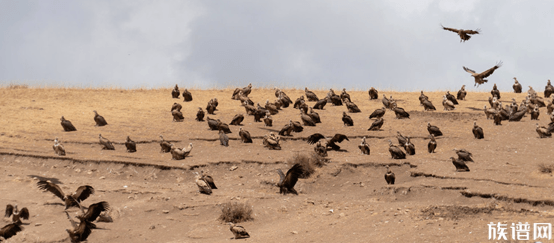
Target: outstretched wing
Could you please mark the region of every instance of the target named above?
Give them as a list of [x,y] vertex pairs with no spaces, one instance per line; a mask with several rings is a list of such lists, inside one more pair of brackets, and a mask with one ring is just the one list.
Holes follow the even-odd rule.
[[335,134],[333,138],[329,141],[332,142],[336,142],[340,143],[345,140],[345,139],[349,141],[349,140],[346,135],[340,134]]
[[287,188],[292,188],[294,187],[303,171],[303,167],[299,164],[295,164],[292,168],[288,170],[284,181],[283,182],[282,186],[286,187]]
[[38,184],[37,185],[40,189],[48,191],[59,197],[63,202],[65,195],[59,186],[50,182],[46,181],[40,181],[36,183]]
[[75,194],[75,199],[79,202],[86,200],[92,193],[93,195],[95,191],[93,187],[86,185],[84,186],[80,186],[77,190]]
[[473,74],[477,74],[476,73],[475,71],[464,66],[463,65],[463,69],[467,72],[473,75]]
[[5,226],[0,229],[0,236],[4,238],[5,239],[7,239],[15,235],[23,229],[18,225],[16,223],[12,223]]
[[308,141],[307,139],[308,144],[314,144],[320,140],[321,139],[325,138],[324,135],[323,135],[319,133],[315,133],[309,136],[308,137]]
[[30,215],[29,210],[25,207],[21,209],[20,213],[20,217],[24,219],[28,220]]
[[81,217],[90,222],[91,222],[97,219],[97,218],[101,213],[101,212],[109,210],[110,207],[108,203],[104,201],[97,203],[91,205],[88,209],[86,213],[82,216]]
[[475,29],[477,30],[464,30],[462,31],[466,34],[480,34],[480,29]]
[[442,26],[442,25],[441,23],[441,27],[445,30],[451,31],[457,33],[460,31],[458,29],[450,28]]
[[485,78],[489,76],[497,69],[503,65],[502,61],[501,61],[498,63],[493,67],[479,74],[481,77]]
[[10,217],[13,213],[14,207],[10,204],[9,203],[6,207],[5,213],[5,217]]

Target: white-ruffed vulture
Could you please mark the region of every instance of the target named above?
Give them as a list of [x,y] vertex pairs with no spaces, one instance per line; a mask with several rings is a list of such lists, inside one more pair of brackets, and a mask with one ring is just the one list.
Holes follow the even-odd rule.
[[467,92],[465,90],[465,85],[462,85],[461,89],[458,91],[457,95],[456,99],[457,97],[457,100],[465,100],[465,98],[467,94]]
[[384,176],[385,179],[388,185],[394,185],[395,181],[395,175],[390,169],[388,165],[386,167],[387,171]]
[[66,154],[66,152],[64,147],[59,141],[57,137],[54,141],[53,149],[58,156],[65,156]]
[[435,138],[433,134],[429,134],[430,140],[428,144],[428,152],[430,153],[434,153],[437,146],[437,143]]
[[24,207],[20,210],[19,211],[18,206],[16,203],[15,206],[8,204],[6,207],[5,213],[5,217],[12,217],[12,223],[17,223],[15,224],[21,225],[22,224],[21,219],[23,219],[28,220],[30,216],[29,210],[25,207]]
[[392,142],[393,141],[389,140],[389,151],[391,155],[392,159],[404,159],[406,158],[406,154],[397,146],[392,144]]
[[531,116],[531,120],[538,120],[538,118],[540,114],[539,108],[536,105],[531,112],[530,114]]
[[474,121],[474,126],[472,130],[473,133],[475,138],[478,139],[483,139],[484,137],[484,133],[482,128],[476,124],[476,121]]
[[273,123],[272,117],[268,114],[266,114],[263,120],[265,125],[265,126],[270,127],[272,127],[272,121]]
[[198,121],[204,121],[204,118],[205,114],[201,107],[200,106],[198,112],[197,110],[196,119]]
[[303,173],[303,167],[299,164],[295,164],[287,171],[286,175],[280,170],[282,169],[277,169],[280,179],[278,185],[280,188],[280,193],[283,194],[292,193],[298,196],[298,192],[294,189],[294,187],[302,173]]
[[160,152],[166,153],[170,152],[172,144],[167,141],[166,142],[161,134],[160,136],[159,136],[161,140],[160,141],[161,150]]
[[63,201],[65,205],[66,211],[70,207],[81,207],[80,203],[85,200],[91,195],[95,192],[94,188],[88,185],[78,187],[76,191],[70,194],[65,194],[59,186],[49,181],[40,180],[37,184],[38,188],[44,191],[47,191],[52,193]]
[[370,147],[368,143],[366,141],[366,137],[363,137],[362,140],[361,144],[358,145],[359,148],[361,152],[361,154],[370,155]]
[[249,238],[250,236],[247,231],[246,231],[244,227],[237,225],[231,222],[229,222],[230,227],[230,231],[234,234],[234,239]]
[[493,67],[485,71],[480,73],[476,73],[475,71],[468,68],[464,66],[463,69],[474,77],[475,85],[480,85],[488,81],[488,80],[484,79],[486,78],[492,74],[493,74],[494,71],[502,66],[502,61],[501,61],[498,63]]

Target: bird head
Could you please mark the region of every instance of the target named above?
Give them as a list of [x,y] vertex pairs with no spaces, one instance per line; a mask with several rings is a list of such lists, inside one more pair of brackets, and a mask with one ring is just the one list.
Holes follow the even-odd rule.
[[102,138],[102,136],[103,135],[99,134],[99,138]]

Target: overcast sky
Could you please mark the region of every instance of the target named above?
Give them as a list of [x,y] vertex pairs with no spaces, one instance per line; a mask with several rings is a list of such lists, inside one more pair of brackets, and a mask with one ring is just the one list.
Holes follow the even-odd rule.
[[[515,76],[525,88],[530,84],[537,90],[543,90],[547,80],[554,77],[554,1],[434,1],[430,0],[362,1],[145,1],[84,1],[68,0],[42,1],[0,0],[0,85],[14,83],[47,86],[150,88],[170,87],[177,83],[184,87],[206,88],[253,85],[268,87],[293,87],[367,89],[372,86],[382,89],[396,89],[404,91],[458,89],[463,83],[471,90],[489,91],[495,82],[501,90],[510,90]],[[500,60],[505,64],[489,78],[489,82],[474,90],[474,79],[463,70],[462,65],[481,72],[495,65]],[[482,29],[482,34],[473,36],[469,41],[461,44],[456,33],[442,30],[441,26],[466,29]]]

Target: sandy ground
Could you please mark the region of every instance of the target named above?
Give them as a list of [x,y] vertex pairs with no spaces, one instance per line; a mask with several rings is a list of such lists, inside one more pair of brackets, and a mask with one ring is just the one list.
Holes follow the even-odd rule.
[[[350,113],[354,121],[354,127],[344,127],[340,117],[347,107],[327,105],[324,110],[316,110],[322,118],[322,123],[282,140],[282,151],[268,150],[263,147],[261,137],[270,132],[278,132],[290,119],[300,121],[300,111],[289,106],[273,116],[274,127],[265,127],[246,114],[239,102],[231,99],[232,90],[191,90],[194,100],[190,102],[170,98],[170,90],[18,89],[1,88],[0,93],[0,152],[2,159],[0,166],[0,207],[10,203],[29,208],[32,217],[24,222],[24,230],[7,242],[69,242],[65,229],[71,225],[58,198],[37,188],[36,181],[43,178],[58,182],[67,193],[84,184],[93,186],[97,192],[84,202],[85,206],[101,201],[108,201],[112,207],[110,214],[114,219],[113,223],[97,223],[100,229],[94,230],[87,242],[215,242],[234,241],[228,225],[218,220],[221,204],[228,202],[242,202],[252,206],[254,220],[240,223],[250,232],[251,238],[235,241],[265,242],[498,242],[488,239],[488,223],[493,222],[510,224],[521,222],[554,224],[554,178],[552,174],[539,172],[539,164],[552,164],[552,139],[540,139],[535,131],[535,123],[546,126],[550,121],[543,107],[538,121],[531,121],[529,115],[519,122],[503,122],[503,126],[495,126],[491,120],[487,120],[483,111],[490,93],[470,93],[454,111],[443,111],[441,103],[444,92],[426,92],[438,111],[425,113],[418,100],[419,92],[379,92],[394,97],[410,114],[411,119],[396,120],[393,112],[388,110],[384,117],[385,121],[381,131],[366,131],[373,121],[368,118],[369,114],[382,106],[381,99],[369,100],[367,91],[349,92],[353,100],[360,108],[362,113]],[[341,132],[351,139],[340,144],[345,151],[329,151],[329,162],[308,179],[300,179],[296,186],[299,195],[280,195],[274,184],[279,178],[276,169],[286,170],[291,166],[287,161],[298,153],[311,153],[313,146],[306,143],[306,137],[316,132],[330,136]],[[238,138],[239,126],[231,126],[230,147],[219,146],[218,131],[209,131],[207,123],[194,121],[198,107],[204,108],[209,100],[218,97],[219,105],[216,114],[207,116],[229,123],[235,114],[246,115],[242,128],[248,130],[254,138],[254,144],[242,144]],[[416,147],[416,155],[393,161],[388,150],[388,139],[397,145],[396,131],[411,137]],[[195,144],[191,155],[184,160],[172,160],[169,153],[160,153],[159,134],[179,147]],[[467,163],[472,172],[456,172],[449,158],[455,155],[453,148],[465,148],[473,153],[476,163]],[[210,196],[198,193],[193,173],[202,170],[211,175],[219,188]],[[427,122],[440,127],[445,136],[437,138],[438,146],[435,154],[427,154],[428,133],[426,127]],[[275,101],[274,89],[254,89],[250,97],[255,102]],[[183,105],[184,122],[172,122],[170,109],[174,101]],[[68,154],[64,157],[57,157],[52,150],[53,140],[56,136],[62,141]],[[116,151],[101,150],[98,140],[98,133],[116,143]],[[371,155],[361,155],[357,146],[364,135],[371,147]],[[383,178],[387,164],[396,175],[396,184],[388,186]],[[138,143],[136,153],[127,153],[123,144],[127,135]],[[472,133],[473,120],[485,130],[485,139],[475,140]],[[64,132],[59,120],[62,115],[76,126],[77,132]],[[501,101],[507,105],[513,97],[520,102],[526,95],[503,92]],[[93,110],[104,116],[110,125],[95,127]],[[304,90],[283,90],[294,100],[304,94]],[[325,97],[327,91],[315,91],[320,98]],[[70,215],[77,215],[78,209],[69,209]]]

